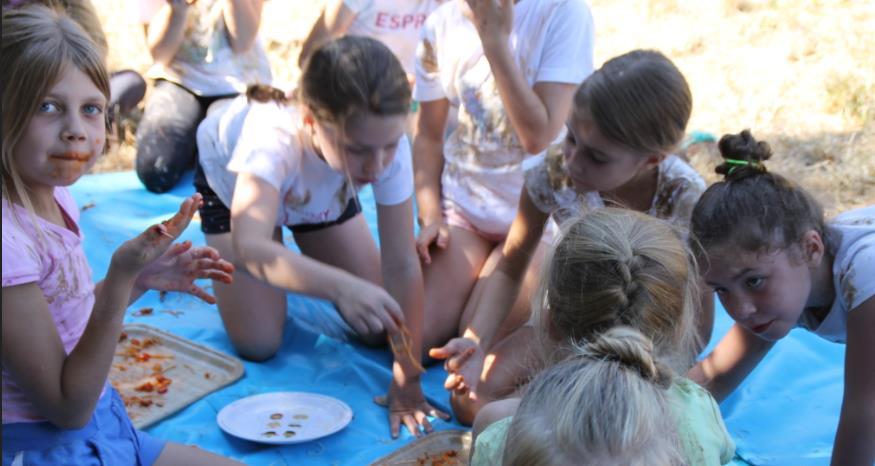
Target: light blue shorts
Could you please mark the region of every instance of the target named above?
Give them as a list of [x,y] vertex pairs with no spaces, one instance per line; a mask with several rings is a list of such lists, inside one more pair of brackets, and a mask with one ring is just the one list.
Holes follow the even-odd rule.
[[107,391],[100,399],[89,423],[81,429],[73,430],[61,429],[48,422],[2,424],[2,465],[129,465],[150,466],[156,461],[165,445],[164,441],[134,428],[127,414],[122,400],[113,388],[107,386]]

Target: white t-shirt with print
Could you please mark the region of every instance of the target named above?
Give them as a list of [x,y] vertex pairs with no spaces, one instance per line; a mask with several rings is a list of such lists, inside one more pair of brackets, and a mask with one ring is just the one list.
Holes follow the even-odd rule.
[[[226,0],[198,0],[188,7],[183,41],[171,62],[167,66],[156,62],[147,73],[147,77],[154,79],[164,79],[180,85],[199,96],[212,96],[232,94],[244,92],[248,85],[258,83],[267,84],[271,83],[271,68],[259,38],[246,53],[235,54],[228,39],[228,33],[223,17],[223,10]],[[137,23],[148,24],[163,6],[167,4],[167,0],[136,0],[135,11]]]
[[[322,223],[337,220],[360,187],[351,186],[346,176],[332,169],[316,152],[303,135],[305,130],[297,106],[254,102],[250,104],[245,96],[239,96],[221,110],[212,113],[199,125],[197,137],[200,163],[209,185],[226,206],[230,207],[235,186],[237,173],[250,173],[267,182],[279,191],[281,201],[275,225],[293,225]],[[376,203],[383,205],[396,205],[409,199],[413,193],[413,180],[411,154],[406,137],[401,138],[393,160],[372,185]]]
[[835,291],[835,299],[828,313],[821,321],[809,311],[803,312],[800,321],[800,326],[827,340],[845,344],[847,337],[847,323],[849,313],[875,294],[875,206],[869,206],[843,213],[836,217],[828,226],[838,246],[835,255],[832,268]]
[[[420,101],[432,101],[445,98],[458,110],[458,124],[444,144],[444,168],[441,179],[443,200],[480,231],[494,235],[506,234],[515,215],[523,182],[522,161],[529,156],[522,147],[505,111],[493,76],[474,25],[463,15],[459,1],[451,1],[436,9],[426,21],[417,53],[414,98]],[[579,84],[593,71],[593,24],[589,8],[583,0],[522,0],[514,5],[514,19],[510,43],[515,60],[530,87],[539,82]]]
[[[605,207],[604,200],[598,192],[577,193],[571,186],[564,166],[561,162],[561,149],[557,146],[552,146],[544,160],[525,171],[525,186],[530,199],[539,210],[550,215],[559,224],[573,217],[582,215],[588,211]],[[689,164],[677,156],[669,155],[657,166],[658,174],[656,191],[647,214],[659,218],[665,219],[670,223],[681,228],[684,233],[688,231],[693,207],[707,187],[703,179]]]
[[442,3],[450,0],[343,0],[343,4],[357,15],[347,33],[351,35],[367,36],[382,41],[396,55],[407,73],[413,75],[414,71],[415,54],[420,35],[420,30],[429,14],[433,11]]

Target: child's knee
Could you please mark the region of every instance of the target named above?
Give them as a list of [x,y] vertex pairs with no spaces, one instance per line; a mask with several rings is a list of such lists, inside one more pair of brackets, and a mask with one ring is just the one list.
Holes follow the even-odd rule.
[[471,426],[476,418],[477,414],[483,406],[491,400],[484,399],[478,390],[476,397],[470,396],[470,392],[463,395],[459,395],[455,393],[451,393],[450,402],[454,416],[459,423],[466,426]]
[[248,361],[259,362],[265,361],[272,358],[278,351],[281,343],[281,340],[273,342],[273,341],[268,342],[260,341],[234,342],[235,348],[240,356]]

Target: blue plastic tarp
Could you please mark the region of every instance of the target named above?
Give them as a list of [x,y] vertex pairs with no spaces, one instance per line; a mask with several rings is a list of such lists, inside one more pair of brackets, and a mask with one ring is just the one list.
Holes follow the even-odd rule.
[[[399,440],[391,440],[386,410],[373,404],[372,398],[388,388],[391,357],[388,350],[368,348],[343,338],[343,323],[329,303],[289,293],[289,311],[282,348],[274,358],[261,364],[244,361],[245,375],[240,381],[210,394],[147,430],[162,439],[190,444],[255,465],[360,465],[369,463],[409,443],[413,438],[404,430]],[[739,456],[733,464],[780,465],[828,465],[842,397],[844,346],[829,343],[800,331],[796,331],[779,343],[741,388],[721,405],[729,431],[737,443]],[[86,236],[85,248],[96,278],[104,275],[113,251],[119,244],[175,212],[182,200],[193,191],[188,177],[178,188],[161,196],[146,192],[132,171],[85,176],[71,188],[79,206],[89,206],[81,215],[81,227]],[[245,396],[276,391],[303,391],[333,396],[346,402],[354,412],[353,422],[342,431],[317,441],[287,446],[261,445],[234,438],[219,429],[215,416],[224,406]],[[235,355],[216,308],[187,295],[170,292],[162,302],[156,292],[147,293],[127,311],[125,322],[153,325],[231,355]],[[423,377],[424,392],[433,404],[449,413],[447,394],[441,386],[446,374],[440,365],[434,365]],[[363,210],[373,233],[377,233],[375,209],[369,189],[362,193]],[[730,328],[731,320],[719,306],[712,344]],[[205,244],[196,221],[181,238]],[[453,422],[431,420],[438,430],[461,427]],[[157,312],[147,316],[133,316],[135,310],[152,306]],[[178,317],[160,310],[184,311]]]

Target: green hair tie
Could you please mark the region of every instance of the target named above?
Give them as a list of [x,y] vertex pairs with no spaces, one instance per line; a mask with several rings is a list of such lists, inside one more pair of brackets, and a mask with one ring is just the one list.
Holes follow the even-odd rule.
[[762,167],[762,164],[759,162],[752,162],[747,160],[729,159],[725,159],[725,164],[732,165],[727,172],[726,176],[730,176],[736,169],[749,166],[758,169]]

